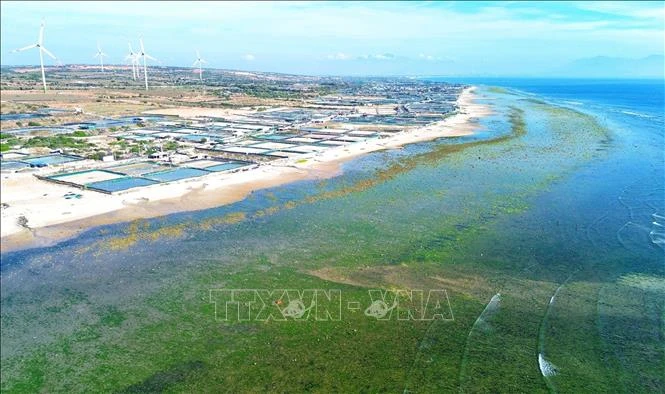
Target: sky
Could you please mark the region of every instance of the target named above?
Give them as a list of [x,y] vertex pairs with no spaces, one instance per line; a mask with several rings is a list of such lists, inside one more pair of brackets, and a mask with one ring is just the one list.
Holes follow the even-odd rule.
[[0,2],[0,52],[2,65],[38,64],[39,56],[36,50],[14,53],[10,51],[37,42],[40,20],[46,20],[44,45],[65,64],[95,63],[97,41],[108,56],[106,63],[122,64],[128,51],[128,41],[137,49],[139,35],[144,38],[146,51],[164,65],[191,66],[197,49],[212,68],[319,75],[547,76],[559,72],[574,76],[585,63],[584,59],[600,57],[591,63],[600,68],[607,62],[629,61],[622,72],[641,67],[641,59],[649,57],[661,66],[664,49],[665,2],[441,2],[435,1],[413,2],[181,2],[161,1],[139,2],[4,1]]

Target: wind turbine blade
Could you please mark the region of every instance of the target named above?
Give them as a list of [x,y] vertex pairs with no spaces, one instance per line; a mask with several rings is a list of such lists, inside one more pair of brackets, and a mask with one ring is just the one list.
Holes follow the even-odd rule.
[[97,58],[101,55],[98,53],[97,53],[93,55],[93,58]]
[[12,53],[24,51],[30,49],[35,48],[39,45],[36,44],[34,44],[25,47],[13,50]]
[[160,61],[155,58],[149,55],[144,53],[144,57],[150,60],[158,62]]
[[200,63],[204,64],[209,63],[207,61],[203,59],[199,59]]
[[144,45],[142,40],[142,36],[141,38],[139,38],[140,43],[141,53],[145,53]]
[[58,60],[54,54],[53,54],[44,47],[42,46],[41,45],[40,49],[54,60]]
[[45,22],[43,19],[40,26],[39,38],[38,40],[38,44],[43,45],[43,38],[45,26]]
[[192,65],[192,67],[197,66],[195,65],[199,64],[199,60],[196,60]]
[[196,50],[197,59],[200,59],[200,55],[199,50]]

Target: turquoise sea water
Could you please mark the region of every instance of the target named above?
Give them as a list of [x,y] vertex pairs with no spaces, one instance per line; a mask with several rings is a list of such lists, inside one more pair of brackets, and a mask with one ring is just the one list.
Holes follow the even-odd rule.
[[[237,203],[217,208],[95,228],[54,246],[2,254],[3,389],[18,391],[25,387],[53,391],[83,391],[90,386],[103,391],[157,387],[165,390],[292,391],[390,391],[439,392],[501,388],[507,391],[598,391],[653,392],[665,387],[660,369],[665,359],[662,343],[665,290],[664,242],[663,81],[628,81],[478,80],[480,100],[492,107],[494,114],[480,121],[480,130],[473,136],[446,139],[370,154],[346,164],[342,176],[323,181],[302,181],[258,192]],[[338,286],[344,271],[356,286],[344,287],[353,294],[363,293],[363,285],[377,288],[442,286],[448,290],[455,321],[431,325],[371,325],[354,314],[336,325],[303,324],[298,328],[260,324],[230,328],[215,322],[207,293],[211,288],[260,287]],[[339,275],[312,276],[309,271],[334,268]],[[490,299],[498,293],[499,302],[488,308]]]

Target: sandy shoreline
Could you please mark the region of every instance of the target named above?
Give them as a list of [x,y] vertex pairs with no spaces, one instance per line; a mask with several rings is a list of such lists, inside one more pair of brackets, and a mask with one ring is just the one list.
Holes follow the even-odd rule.
[[[362,142],[330,149],[307,158],[287,159],[260,166],[254,169],[230,174],[215,174],[165,185],[156,185],[117,195],[109,195],[75,188],[39,180],[31,174],[2,174],[0,201],[9,205],[1,211],[1,237],[0,248],[1,252],[32,247],[45,246],[70,237],[95,226],[161,216],[176,212],[200,210],[240,201],[253,191],[274,187],[299,180],[331,178],[341,173],[341,164],[363,154],[380,150],[395,148],[411,143],[426,141],[438,138],[460,136],[472,134],[477,125],[473,120],[491,114],[489,107],[474,102],[473,87],[462,92],[458,100],[459,113],[432,125],[399,133],[387,138]],[[62,196],[69,192],[81,193],[83,198],[67,200]],[[21,215],[27,219],[28,230],[17,223]]]

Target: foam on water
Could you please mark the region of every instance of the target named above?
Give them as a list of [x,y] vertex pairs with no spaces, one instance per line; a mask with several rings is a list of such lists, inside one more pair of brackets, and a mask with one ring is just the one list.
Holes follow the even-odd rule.
[[653,219],[651,232],[650,230],[649,235],[652,242],[660,247],[665,249],[665,216],[655,213],[652,214]]
[[637,112],[625,110],[622,110],[618,112],[620,112],[624,114],[644,118],[653,118],[653,116]]
[[542,376],[546,377],[550,377],[556,375],[556,367],[551,363],[545,359],[542,353],[539,353],[538,358],[539,367],[541,372]]
[[473,325],[467,336],[464,352],[460,368],[458,382],[459,380],[459,390],[463,392],[463,382],[466,372],[466,366],[468,362],[469,349],[472,335],[477,329],[486,332],[490,331],[491,327],[487,321],[493,315],[498,312],[501,299],[501,294],[497,292],[491,299],[476,320]]

